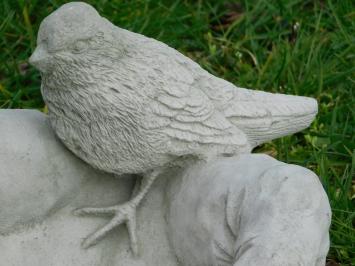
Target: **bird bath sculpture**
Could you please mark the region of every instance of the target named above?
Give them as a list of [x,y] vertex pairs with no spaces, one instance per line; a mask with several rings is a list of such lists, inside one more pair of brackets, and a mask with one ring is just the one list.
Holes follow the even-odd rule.
[[[264,155],[250,154],[253,147],[270,140],[302,130],[311,123],[317,112],[317,102],[312,98],[268,93],[240,88],[207,72],[190,59],[159,41],[116,27],[98,14],[94,8],[85,3],[73,2],[64,5],[43,20],[38,33],[37,47],[29,62],[40,70],[42,78],[41,92],[48,107],[48,117],[32,111],[0,111],[0,130],[4,130],[2,141],[0,184],[3,189],[0,199],[3,208],[0,212],[0,245],[6,265],[22,265],[23,259],[13,254],[25,248],[24,256],[33,262],[24,265],[289,265],[324,265],[329,244],[328,235],[330,212],[328,201],[317,176],[303,168],[283,163]],[[15,143],[10,132],[17,132],[21,122],[26,133],[18,132],[23,141],[21,145]],[[96,230],[98,220],[108,218],[107,224]],[[126,223],[127,232],[119,225]],[[85,213],[93,216],[81,217]],[[91,231],[89,236],[79,243]]]

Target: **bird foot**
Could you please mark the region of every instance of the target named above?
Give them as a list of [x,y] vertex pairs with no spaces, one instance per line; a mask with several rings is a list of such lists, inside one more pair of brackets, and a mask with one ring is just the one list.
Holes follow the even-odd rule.
[[101,208],[83,208],[75,210],[74,213],[76,215],[113,215],[113,218],[106,225],[99,229],[95,232],[87,237],[82,243],[83,248],[88,248],[96,244],[103,238],[111,231],[115,228],[123,223],[127,225],[130,241],[132,251],[135,256],[139,255],[138,254],[138,243],[136,235],[136,212],[137,206],[134,202],[130,201],[124,204]]

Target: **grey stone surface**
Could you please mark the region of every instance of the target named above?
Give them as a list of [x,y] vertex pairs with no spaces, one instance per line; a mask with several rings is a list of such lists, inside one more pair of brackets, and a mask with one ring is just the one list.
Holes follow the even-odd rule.
[[329,243],[330,210],[328,201],[316,174],[299,166],[285,164],[265,155],[249,154],[192,164],[183,171],[171,172],[159,178],[138,210],[139,257],[134,257],[129,249],[129,239],[126,231],[121,226],[91,249],[81,249],[80,244],[82,237],[109,221],[107,217],[78,217],[73,215],[72,210],[87,205],[104,206],[129,199],[133,184],[133,179],[118,179],[105,173],[95,170],[70,153],[54,136],[45,115],[36,111],[22,110],[0,110],[0,255],[0,266],[22,266],[26,265],[51,266],[71,265],[76,266],[113,266],[117,265],[150,266],[255,265],[283,266],[287,265],[316,266],[324,265]]
[[122,223],[126,223],[134,254],[138,253],[138,238],[136,234],[136,209],[143,201],[157,176],[166,176],[172,166],[181,165],[192,160],[208,160],[212,162],[219,157],[250,153],[253,147],[272,139],[302,130],[310,124],[317,112],[317,102],[311,98],[262,92],[240,88],[231,83],[210,74],[189,58],[159,41],[119,28],[104,18],[90,5],[80,2],[73,2],[64,5],[44,19],[39,28],[36,49],[28,61],[40,70],[42,78],[41,92],[48,107],[50,122],[57,136],[74,154],[95,168],[115,175],[130,174],[139,174],[142,178],[142,182],[137,182],[135,193],[130,200],[125,203],[104,208],[86,208],[78,210],[77,214],[112,215],[112,221],[87,237],[83,243],[84,248],[93,246]]

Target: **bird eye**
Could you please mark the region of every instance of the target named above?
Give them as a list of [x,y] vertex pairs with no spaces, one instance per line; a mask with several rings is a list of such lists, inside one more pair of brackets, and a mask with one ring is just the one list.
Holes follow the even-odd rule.
[[80,53],[87,49],[88,45],[88,43],[87,42],[83,40],[80,40],[76,42],[73,47],[73,52],[76,53]]

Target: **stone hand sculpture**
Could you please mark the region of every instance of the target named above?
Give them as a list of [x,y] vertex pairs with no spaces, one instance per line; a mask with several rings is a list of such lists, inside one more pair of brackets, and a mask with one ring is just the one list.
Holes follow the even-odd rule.
[[144,205],[137,213],[140,222],[138,227],[141,246],[138,258],[132,255],[127,244],[128,236],[126,229],[119,227],[92,249],[82,249],[79,244],[83,236],[107,221],[106,217],[92,217],[84,218],[72,215],[72,210],[90,204],[98,206],[110,205],[128,199],[134,184],[134,179],[116,178],[111,174],[96,170],[69,152],[55,136],[46,115],[34,110],[0,110],[0,266],[7,266],[64,266],[207,266],[324,266],[329,244],[330,207],[327,197],[317,176],[309,170],[299,166],[284,163],[262,154],[245,154],[233,157],[198,162],[181,169],[176,169],[160,176],[145,198]]
[[136,229],[136,208],[143,200],[155,179],[168,168],[183,165],[186,161],[197,160],[208,160],[218,157],[249,153],[253,147],[266,141],[298,131],[308,126],[317,112],[317,102],[310,98],[260,92],[239,88],[228,82],[209,74],[193,61],[163,43],[117,27],[101,16],[89,4],[74,2],[64,5],[50,15],[41,23],[37,40],[37,47],[30,59],[30,63],[40,70],[42,78],[42,95],[48,107],[50,122],[58,137],[77,156],[95,168],[119,176],[126,174],[142,175],[142,181],[137,183],[131,198],[127,203],[104,208],[85,208],[77,210],[77,214],[105,214],[114,216],[110,222],[87,238],[83,243],[84,248],[96,243],[115,227],[123,223],[127,223],[133,254],[138,252]]

